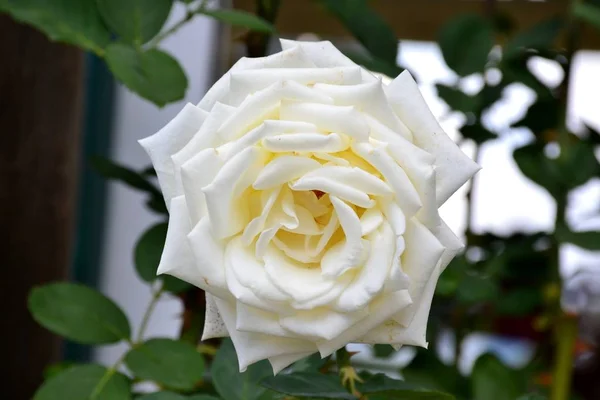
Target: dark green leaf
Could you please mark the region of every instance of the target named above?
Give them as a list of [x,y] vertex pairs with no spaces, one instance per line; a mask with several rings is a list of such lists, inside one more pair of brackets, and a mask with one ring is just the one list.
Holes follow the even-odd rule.
[[530,88],[538,95],[538,99],[547,99],[552,98],[553,95],[551,90],[544,84],[529,70],[528,61],[534,54],[524,53],[503,59],[500,65],[500,69],[503,75],[503,82],[505,86],[507,86],[512,83],[517,83],[522,84]]
[[116,304],[99,292],[79,284],[67,283],[54,283],[35,288],[30,292],[28,303],[29,309],[36,321],[53,332],[79,343],[92,344],[114,343],[130,337],[130,328],[129,323],[125,315]]
[[573,13],[576,17],[581,19],[585,21],[600,30],[600,6],[596,6],[591,4],[587,4],[583,2],[573,2]]
[[240,26],[255,31],[269,33],[275,33],[275,27],[267,21],[253,14],[240,10],[218,9],[211,10],[202,8],[198,12],[213,18],[221,22],[236,26]]
[[594,177],[600,176],[600,166],[594,152],[594,146],[584,140],[581,140],[572,134],[571,136],[573,143],[569,144],[558,160],[561,164],[561,180],[566,187],[570,189],[584,184]]
[[556,40],[559,33],[563,26],[563,22],[562,18],[553,18],[541,22],[515,36],[505,47],[506,57],[510,57],[515,53],[523,49],[543,49],[551,47]]
[[292,372],[301,372],[316,371],[320,369],[327,361],[328,357],[322,359],[319,353],[315,353],[298,361],[293,364],[291,368]]
[[376,13],[370,8],[366,0],[320,0],[327,10],[335,16],[369,52],[375,58],[392,65],[396,65],[399,42],[392,28]]
[[445,24],[440,32],[438,42],[447,65],[459,75],[464,76],[483,71],[488,59],[488,57],[493,45],[493,26],[489,20],[477,14],[466,14],[458,17]]
[[458,88],[448,86],[441,84],[436,84],[438,95],[452,110],[459,111],[464,113],[475,112],[479,104],[479,100],[476,96],[472,96],[465,93]]
[[100,54],[110,39],[110,34],[102,21],[94,0],[67,0],[59,1],[37,0],[2,0],[0,4],[0,10],[9,13],[14,19],[32,25],[46,34],[50,39],[70,43]]
[[236,353],[231,340],[228,339],[223,341],[216,355],[211,367],[211,374],[215,388],[219,395],[226,400],[254,400],[258,399],[266,393],[266,389],[258,384],[266,377],[273,375],[271,367],[267,361],[263,361],[250,365],[245,372],[240,373]]
[[157,382],[171,388],[186,390],[193,389],[196,383],[202,379],[204,371],[204,360],[202,356],[193,346],[188,343],[170,339],[151,339],[129,351],[125,358],[125,362],[130,370],[136,377]]
[[596,251],[600,250],[600,231],[586,231],[574,232],[567,230],[557,230],[556,233],[560,241],[565,242],[571,243],[582,248]]
[[547,397],[537,394],[527,394],[522,396],[515,400],[547,400]]
[[441,275],[436,286],[436,294],[442,296],[454,296],[465,273],[469,265],[463,254],[453,259]]
[[520,120],[510,125],[514,128],[525,127],[531,130],[535,135],[539,135],[550,129],[557,129],[560,122],[560,104],[557,98],[549,98],[539,100],[531,105],[527,111],[526,115]]
[[480,144],[490,140],[496,139],[497,137],[496,135],[484,127],[480,123],[476,123],[471,125],[466,125],[459,129],[462,136],[466,138],[471,139],[477,143]]
[[489,277],[484,277],[477,275],[465,275],[461,281],[457,290],[457,298],[460,302],[469,304],[492,301],[497,299],[499,295],[499,288],[497,283]]
[[501,295],[498,300],[496,306],[498,313],[505,315],[523,316],[528,315],[535,311],[542,303],[542,299],[541,292],[536,288],[518,288]]
[[395,352],[394,348],[390,345],[384,344],[376,344],[373,346],[374,350],[375,357],[380,358],[387,358],[391,356],[391,355],[396,353]]
[[123,375],[117,372],[110,370],[98,365],[84,365],[73,367],[68,369],[62,373],[46,381],[38,390],[33,399],[36,400],[54,400],[58,399],[73,400],[88,400],[93,397],[96,400],[131,400],[129,380]]
[[209,395],[201,394],[190,396],[186,396],[172,392],[166,391],[157,392],[140,396],[135,399],[138,400],[219,400],[218,398]]
[[150,40],[160,31],[170,12],[174,0],[96,0],[100,12],[107,25],[124,41],[140,45]]
[[194,286],[190,284],[175,277],[168,275],[163,275],[159,278],[163,281],[163,290],[176,294],[178,294],[190,289]]
[[520,170],[525,176],[546,189],[555,197],[560,195],[562,186],[558,178],[560,175],[560,169],[555,161],[549,159],[543,154],[543,150],[537,144],[530,144],[514,150],[513,156]]
[[160,214],[168,215],[168,211],[165,204],[164,198],[161,195],[160,197],[156,196],[152,196],[147,200],[146,204],[150,209]]
[[462,376],[454,366],[443,364],[436,355],[435,351],[419,348],[415,357],[408,366],[401,370],[403,376],[407,382],[439,390],[445,392],[452,393],[463,398],[470,397],[469,381],[466,377]]
[[47,380],[55,376],[76,365],[74,362],[70,361],[62,361],[48,366],[44,369],[43,376],[44,376],[44,380]]
[[262,381],[262,385],[277,392],[296,397],[323,398],[348,399],[354,399],[356,398],[341,385],[340,378],[336,375],[326,375],[318,373],[300,372],[287,375],[279,375],[267,378]]
[[116,43],[108,46],[106,50],[106,61],[112,73],[130,89],[144,98],[149,100],[161,107],[168,103],[179,100],[184,97],[187,86],[187,79],[185,73],[175,58],[162,51],[155,49],[139,52],[134,48],[121,43]]
[[522,379],[518,376],[518,372],[510,369],[504,365],[494,356],[490,354],[484,354],[478,358],[473,369],[472,376],[473,394],[474,400],[514,400],[524,389]]
[[108,159],[103,157],[91,157],[90,160],[91,167],[104,177],[108,179],[114,179],[122,182],[136,189],[147,192],[151,195],[162,199],[162,194],[158,188],[147,180],[142,174],[115,163]]
[[384,75],[393,79],[405,70],[394,62],[392,63],[356,52],[345,52],[346,56],[348,56],[351,60],[360,65],[371,71],[380,73]]
[[373,398],[407,400],[452,400],[455,396],[433,389],[425,388],[420,385],[394,379],[390,378],[383,374],[374,375],[358,386],[358,390],[363,394],[367,394],[369,398]]
[[143,233],[136,245],[134,253],[135,265],[136,270],[141,279],[147,282],[154,282],[157,278],[156,273],[162,253],[166,238],[168,225],[167,223],[160,223],[153,226]]

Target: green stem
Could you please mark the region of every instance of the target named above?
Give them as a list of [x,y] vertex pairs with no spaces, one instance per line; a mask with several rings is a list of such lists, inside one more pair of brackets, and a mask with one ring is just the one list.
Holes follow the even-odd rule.
[[149,322],[151,316],[160,298],[163,293],[162,287],[159,287],[156,291],[152,293],[151,299],[143,316],[141,324],[134,344],[139,344],[143,339],[144,334]]
[[574,359],[574,347],[577,337],[578,329],[577,322],[577,318],[572,316],[564,315],[557,324],[555,329],[557,344],[556,359],[552,382],[551,400],[567,400],[569,397],[571,384],[572,370]]
[[194,9],[187,8],[184,18],[167,30],[159,34],[147,44],[147,48],[153,48],[155,47],[166,38],[178,30],[184,25],[192,19],[205,8],[207,1],[205,0],[196,8]]
[[123,362],[127,353],[128,352],[124,352],[121,356],[111,367],[107,369],[107,370],[98,383],[94,388],[91,394],[89,399],[94,400],[100,395],[104,387],[109,381],[111,377],[115,374]]

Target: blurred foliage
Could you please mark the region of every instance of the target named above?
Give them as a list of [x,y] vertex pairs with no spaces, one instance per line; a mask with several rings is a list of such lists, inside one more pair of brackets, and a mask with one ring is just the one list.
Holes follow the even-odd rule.
[[[572,132],[565,122],[572,60],[576,51],[580,24],[589,24],[600,29],[600,0],[574,1],[568,13],[521,30],[509,15],[497,12],[491,0],[484,14],[460,15],[439,29],[438,42],[444,61],[454,74],[454,82],[435,85],[439,96],[453,113],[463,114],[462,140],[475,143],[477,160],[480,147],[517,129],[530,131],[530,141],[513,151],[514,160],[522,175],[551,194],[557,204],[554,232],[516,232],[502,236],[489,232],[474,232],[468,220],[465,252],[453,260],[442,275],[436,289],[428,331],[430,350],[418,349],[409,364],[401,369],[402,381],[361,371],[361,382],[350,392],[342,383],[332,360],[314,355],[300,361],[275,378],[266,362],[256,363],[240,374],[232,343],[228,340],[198,347],[192,346],[203,321],[203,294],[178,279],[155,275],[167,234],[167,211],[152,168],[136,171],[104,159],[91,160],[98,172],[145,194],[147,207],[166,219],[149,228],[137,242],[133,260],[140,279],[153,287],[153,296],[135,339],[131,334],[131,326],[122,310],[104,295],[76,284],[58,283],[33,289],[28,306],[36,322],[65,338],[92,345],[126,342],[131,348],[111,367],[62,363],[47,369],[46,381],[35,396],[36,400],[56,399],[233,400],[261,400],[287,398],[329,398],[354,399],[359,391],[364,399],[407,399],[540,400],[563,383],[570,372],[569,357],[555,368],[557,376],[550,375],[556,351],[552,330],[561,324],[558,246],[566,242],[591,250],[600,250],[600,231],[573,231],[564,217],[571,191],[600,176],[600,166],[596,157],[600,134],[589,126],[585,132]],[[0,10],[44,32],[51,39],[80,47],[103,58],[116,78],[136,93],[159,106],[184,98],[188,78],[177,60],[159,48],[162,41],[199,14],[252,31],[243,36],[251,56],[264,53],[281,0],[257,0],[257,15],[234,10],[209,8],[204,0],[0,0]],[[394,77],[405,69],[396,62],[401,48],[392,28],[363,0],[315,0],[324,11],[337,18],[362,47],[346,55],[371,70]],[[473,332],[485,332],[515,339],[525,339],[535,345],[535,355],[527,365],[516,371],[492,354],[481,355],[466,375],[458,369],[463,339]],[[181,339],[144,338],[145,328],[157,300],[167,293],[182,298],[185,308]],[[536,97],[525,114],[501,132],[486,122],[486,113],[502,100],[506,89],[515,85],[527,87]],[[566,75],[558,86],[548,87],[530,65],[540,57],[560,67]],[[443,331],[454,333],[454,355],[449,362],[435,350]],[[159,392],[140,395],[133,384],[148,380],[159,384]],[[168,27],[164,26],[175,3],[185,6],[183,18]],[[465,77],[479,76],[483,83],[476,93],[463,91]],[[375,346],[375,358],[383,363],[396,352],[389,346]],[[469,211],[478,200],[475,193],[468,193]],[[131,376],[116,372],[123,362]],[[562,394],[552,399],[566,400]]]

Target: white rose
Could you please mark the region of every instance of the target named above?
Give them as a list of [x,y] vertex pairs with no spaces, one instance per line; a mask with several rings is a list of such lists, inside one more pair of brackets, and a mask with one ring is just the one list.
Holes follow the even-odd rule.
[[188,104],[167,126],[140,142],[152,159],[170,214],[168,233],[158,273],[168,273],[207,291],[207,311],[204,338],[230,336],[237,352],[241,371],[258,360],[268,359],[276,372],[295,361],[317,351],[325,357],[350,342],[426,346],[425,333],[432,296],[440,273],[463,245],[438,215],[438,207],[479,169],[443,131],[426,104],[409,72],[404,72],[388,85],[341,54],[330,42],[298,42],[282,40],[283,52],[263,58],[242,59],[208,91],[198,106]]

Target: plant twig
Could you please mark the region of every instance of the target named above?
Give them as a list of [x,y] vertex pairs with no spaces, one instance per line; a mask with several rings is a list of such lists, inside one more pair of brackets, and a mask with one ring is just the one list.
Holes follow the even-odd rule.
[[576,316],[569,315],[565,315],[557,321],[555,331],[558,344],[557,348],[555,365],[552,382],[551,400],[566,400],[569,398],[571,383],[572,371],[574,359],[574,347],[577,337],[578,331],[577,320]]
[[151,299],[143,316],[143,317],[134,345],[138,344],[143,340],[143,336],[149,322],[150,317],[154,310],[158,301],[163,293],[162,287],[160,287],[152,293]]

